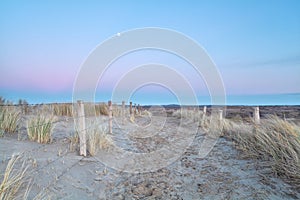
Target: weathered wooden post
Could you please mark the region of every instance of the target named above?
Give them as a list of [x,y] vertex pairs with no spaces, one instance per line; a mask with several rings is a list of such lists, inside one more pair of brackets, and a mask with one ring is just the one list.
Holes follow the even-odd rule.
[[[221,129],[223,125],[223,110],[219,109],[219,125]],[[222,133],[221,132],[221,134],[222,134]]]
[[130,117],[132,114],[132,102],[130,102]]
[[80,155],[85,156],[86,156],[86,131],[85,120],[84,105],[82,101],[80,100],[77,101],[78,105],[77,107],[78,119],[78,130],[80,142]]
[[259,107],[258,106],[254,108],[254,122],[257,124],[261,123],[260,122],[260,118]]
[[141,115],[141,111],[140,104],[138,104],[138,114]]
[[202,117],[201,126],[203,126],[205,121],[206,114],[207,108],[205,105],[203,108],[203,113]]
[[223,110],[219,110],[219,120],[222,121],[223,119]]
[[112,102],[110,101],[108,101],[109,113],[109,133],[112,134]]
[[124,126],[125,120],[125,101],[122,101],[122,123]]
[[206,115],[207,109],[207,107],[205,105],[203,108],[203,114]]

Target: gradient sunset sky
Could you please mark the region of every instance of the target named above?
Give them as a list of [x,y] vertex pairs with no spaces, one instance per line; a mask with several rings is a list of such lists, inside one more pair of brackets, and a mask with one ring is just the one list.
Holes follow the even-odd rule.
[[[218,68],[222,77],[227,95],[255,95],[295,93],[300,93],[300,1],[252,0],[204,1],[200,0],[190,1],[135,0],[118,1],[110,0],[90,1],[70,1],[66,0],[32,1],[2,0],[0,4],[0,96],[13,100],[20,98],[28,99],[31,103],[70,101],[72,97],[72,90],[75,78],[82,64],[92,50],[103,41],[119,33],[132,29],[147,27],[160,27],[174,30],[186,35],[200,44],[208,53]],[[179,72],[184,64],[173,56],[162,53],[145,51],[134,53],[123,59],[122,65],[134,66],[135,57],[140,59],[138,63],[155,60],[157,62],[169,61]],[[105,102],[109,96],[107,91],[111,87],[109,80],[121,72],[116,66],[103,81],[103,96],[98,99]],[[154,85],[145,87],[140,95],[150,99],[156,93],[164,95],[163,89]],[[204,82],[194,83],[199,86],[197,95],[207,95]],[[173,97],[170,93],[166,101],[161,98],[161,103],[173,103]],[[188,77],[192,71],[183,70],[184,76]],[[136,92],[136,98],[143,100]],[[145,103],[152,103],[144,99]],[[191,82],[196,81],[191,78]]]

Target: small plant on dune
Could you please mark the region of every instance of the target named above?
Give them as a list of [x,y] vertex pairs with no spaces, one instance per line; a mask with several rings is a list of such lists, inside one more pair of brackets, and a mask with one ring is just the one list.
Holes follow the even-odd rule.
[[152,117],[152,113],[146,110],[143,110],[141,113],[142,116],[145,116]]
[[9,161],[4,172],[4,174],[0,175],[0,180],[2,180],[1,184],[0,185],[0,198],[1,200],[18,199],[26,199],[26,197],[28,193],[28,187],[23,197],[20,195],[21,191],[20,193],[21,188],[28,184],[28,181],[25,175],[28,170],[28,166],[25,166],[25,162],[24,161],[19,169],[14,168],[17,162],[18,162],[21,157],[20,155],[13,155],[11,159]]
[[51,136],[52,131],[54,127],[53,126],[54,118],[40,115],[37,116],[37,117],[30,119],[27,123],[27,130],[28,136],[31,141],[36,141],[39,143],[50,143],[52,139]]
[[107,135],[107,131],[105,127],[96,124],[92,124],[90,129],[87,130],[87,137],[88,135],[87,144],[87,148],[89,152],[92,156],[94,156],[96,155],[98,150],[103,149],[101,150],[106,150],[110,148],[113,142],[109,135]]
[[74,134],[75,135],[70,136],[69,139],[70,143],[69,150],[72,152],[76,150],[77,147],[78,149],[79,139],[79,135],[77,129]]
[[134,114],[131,114],[129,120],[132,124],[133,123],[135,122],[135,118]]
[[2,133],[6,132],[10,133],[14,133],[18,131],[17,130],[20,118],[20,112],[15,110],[14,108],[1,108],[0,111],[0,130],[2,130]]

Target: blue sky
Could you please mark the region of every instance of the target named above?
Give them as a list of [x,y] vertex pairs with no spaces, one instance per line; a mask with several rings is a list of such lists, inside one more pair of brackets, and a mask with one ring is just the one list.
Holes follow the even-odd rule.
[[[180,32],[197,41],[208,53],[220,71],[227,95],[245,95],[295,93],[300,93],[300,1],[257,1],[253,0],[243,1],[160,1],[156,0],[148,1],[56,1],[10,1],[2,0],[0,4],[0,95],[10,99],[25,98],[32,102],[71,100],[73,84],[80,67],[91,51],[103,41],[117,33],[137,28],[150,27],[158,27],[170,29]],[[179,59],[155,52],[144,52],[131,56],[133,61],[135,55],[143,62],[155,57],[160,62],[167,61],[187,77],[192,76],[193,72],[188,70],[183,70],[181,61],[174,62]],[[208,94],[205,85],[201,79],[198,83],[191,78],[192,85],[198,86],[196,91],[199,96]],[[106,81],[106,85],[99,85],[99,92],[107,95],[100,95],[99,100],[106,101],[109,96],[108,88],[113,87]],[[166,91],[164,98],[157,97],[158,102],[173,102],[174,95]],[[154,85],[151,90],[139,89],[146,95],[155,95]],[[115,71],[111,70],[111,77],[118,75],[119,68],[115,66]],[[142,101],[147,102],[140,96],[137,90],[134,94]],[[124,60],[130,66],[130,58]],[[164,90],[160,88],[156,92],[160,93]],[[102,81],[110,79],[109,75]]]

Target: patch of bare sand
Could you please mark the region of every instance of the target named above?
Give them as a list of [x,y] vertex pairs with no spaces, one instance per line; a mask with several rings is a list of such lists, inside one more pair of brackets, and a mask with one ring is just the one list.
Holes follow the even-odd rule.
[[[300,193],[287,184],[272,175],[271,170],[263,167],[263,163],[258,160],[249,160],[241,159],[239,153],[233,146],[232,142],[223,138],[219,138],[215,146],[205,158],[199,157],[199,149],[205,137],[200,129],[190,146],[178,159],[167,166],[156,171],[144,173],[129,173],[116,170],[100,162],[99,156],[84,158],[69,150],[68,136],[73,134],[73,120],[58,122],[54,132],[53,144],[39,144],[27,141],[25,132],[22,132],[22,141],[17,141],[16,137],[6,136],[0,139],[0,173],[2,173],[12,153],[25,152],[24,157],[32,166],[29,174],[33,183],[29,198],[30,199],[42,190],[53,199],[300,199]],[[145,128],[140,128],[134,124],[127,122],[122,126],[114,122],[113,137],[115,143],[128,151],[145,153],[157,150],[164,145],[169,145],[172,138],[173,127],[178,126],[179,122],[177,118],[169,117],[162,129],[157,129],[159,121],[152,122],[156,125]],[[155,132],[155,136],[143,138],[135,137],[144,131],[148,133]],[[138,123],[145,125],[149,124],[149,119],[136,118]]]

